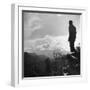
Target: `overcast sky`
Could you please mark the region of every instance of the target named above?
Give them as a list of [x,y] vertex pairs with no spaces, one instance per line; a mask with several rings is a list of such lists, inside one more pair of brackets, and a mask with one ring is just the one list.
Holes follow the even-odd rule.
[[39,38],[43,38],[47,35],[54,36],[59,36],[68,35],[68,29],[69,23],[68,25],[69,20],[72,20],[75,26],[76,26],[77,32],[79,32],[80,22],[80,15],[76,15],[64,14],[58,14],[42,13],[37,13],[29,12],[25,12],[23,13],[24,29],[24,40],[31,40]]

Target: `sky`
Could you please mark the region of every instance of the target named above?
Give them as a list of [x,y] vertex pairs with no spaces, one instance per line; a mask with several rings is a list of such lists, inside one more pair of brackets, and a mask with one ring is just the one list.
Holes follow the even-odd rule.
[[29,40],[39,38],[43,38],[47,35],[54,36],[59,36],[68,35],[68,29],[69,23],[68,25],[69,20],[72,20],[75,26],[76,26],[77,32],[79,32],[80,24],[80,15],[63,14],[59,14],[45,13],[39,13],[27,12],[22,13],[25,15],[23,15],[24,23],[24,40]]
[[25,51],[32,50],[30,51],[35,50],[33,51],[37,50],[41,50],[50,49],[50,50],[56,48],[61,48],[65,50],[69,51],[68,35],[69,35],[68,29],[69,25],[69,20],[72,20],[74,25],[76,28],[77,34],[76,41],[77,45],[80,41],[80,36],[81,38],[80,33],[81,33],[80,24],[80,15],[64,14],[47,13],[46,13],[24,12],[23,15],[23,22],[24,28],[23,26],[24,34],[24,49]]

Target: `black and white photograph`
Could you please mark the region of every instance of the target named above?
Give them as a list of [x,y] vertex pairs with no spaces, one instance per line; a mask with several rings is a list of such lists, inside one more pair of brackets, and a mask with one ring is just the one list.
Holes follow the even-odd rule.
[[79,13],[70,13],[60,12],[38,11],[22,10],[22,28],[23,34],[22,32],[23,44],[22,42],[23,50],[23,71],[24,77],[42,77],[61,76],[68,76],[75,75],[73,76],[80,75],[81,75],[81,62],[82,62],[80,57],[81,53],[81,17],[80,19],[81,14]]

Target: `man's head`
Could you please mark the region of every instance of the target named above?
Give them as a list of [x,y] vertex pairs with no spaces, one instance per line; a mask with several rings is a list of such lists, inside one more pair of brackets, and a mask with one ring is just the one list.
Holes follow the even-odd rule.
[[72,25],[73,23],[73,21],[71,19],[69,22],[69,25]]

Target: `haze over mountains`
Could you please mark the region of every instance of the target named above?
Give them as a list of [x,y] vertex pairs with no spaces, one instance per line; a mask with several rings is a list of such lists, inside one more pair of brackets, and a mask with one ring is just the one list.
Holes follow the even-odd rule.
[[[68,40],[68,36],[60,36],[54,37],[47,35],[43,38],[41,38],[33,40],[28,40],[24,42],[24,52],[35,53],[38,55],[43,55],[53,58],[53,52],[58,52],[62,54],[63,55],[70,53],[69,45]],[[77,38],[75,45],[76,46],[78,46],[80,42],[79,41]]]

